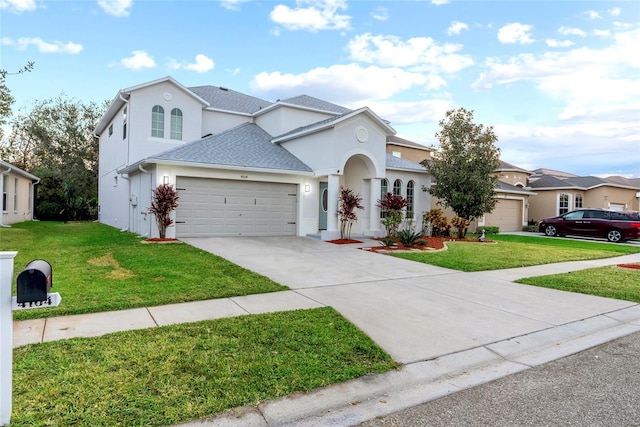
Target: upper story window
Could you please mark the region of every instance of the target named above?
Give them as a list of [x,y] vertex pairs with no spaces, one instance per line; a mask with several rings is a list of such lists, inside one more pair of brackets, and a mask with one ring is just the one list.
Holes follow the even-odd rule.
[[393,194],[398,196],[402,194],[402,184],[401,180],[397,179],[394,182],[393,190]]
[[183,115],[180,109],[175,108],[171,110],[171,116],[170,137],[171,139],[182,140],[183,120]]
[[412,180],[407,183],[406,196],[407,201],[406,212],[406,217],[409,218],[413,218],[414,214],[414,190],[415,184]]
[[127,133],[127,107],[125,107],[123,113],[123,139],[126,139]]
[[583,198],[581,194],[577,194],[575,198],[575,208],[578,209],[583,207]]
[[152,110],[151,135],[153,137],[164,138],[164,111],[163,107],[159,105],[155,105]]
[[564,193],[563,193],[559,195],[559,215],[563,215],[569,211],[569,195]]

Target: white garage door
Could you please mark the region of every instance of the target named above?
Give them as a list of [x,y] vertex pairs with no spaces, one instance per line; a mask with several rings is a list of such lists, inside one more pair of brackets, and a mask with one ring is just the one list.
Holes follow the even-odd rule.
[[517,200],[499,199],[493,212],[485,215],[485,225],[490,226],[498,226],[500,231],[522,231],[522,201]]
[[183,177],[177,177],[176,187],[180,197],[176,215],[176,237],[223,236],[287,236],[296,234],[297,188],[296,184],[289,184]]

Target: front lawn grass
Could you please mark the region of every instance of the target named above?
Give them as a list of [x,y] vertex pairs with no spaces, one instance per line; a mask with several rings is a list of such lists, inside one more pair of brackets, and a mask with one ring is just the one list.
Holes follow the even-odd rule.
[[262,401],[345,381],[371,373],[380,373],[396,368],[395,362],[358,329],[330,307],[260,315],[246,316],[117,333],[97,338],[68,340],[29,345],[14,349],[13,414],[11,426],[79,425],[92,426],[146,426],[169,425],[212,416],[228,409],[257,404]]
[[399,253],[391,254],[397,257],[467,272],[512,268],[560,262],[605,258],[640,252],[640,248],[632,246],[588,241],[579,241],[559,238],[554,239],[531,236],[507,235],[496,234],[489,237],[495,243],[463,242],[447,242],[448,250],[434,252],[430,251]]
[[14,265],[14,273],[16,277],[28,262],[34,259],[44,259],[52,265],[53,286],[50,292],[59,292],[63,298],[59,307],[33,310],[14,311],[15,320],[105,311],[270,292],[288,289],[265,277],[242,268],[224,259],[186,244],[143,244],[138,236],[98,223],[24,222],[8,228],[0,228],[0,251],[18,251]]
[[636,302],[640,304],[640,270],[627,268],[623,268],[616,266],[608,266],[604,267],[576,271],[570,273],[524,278],[515,282],[572,292],[588,294]]

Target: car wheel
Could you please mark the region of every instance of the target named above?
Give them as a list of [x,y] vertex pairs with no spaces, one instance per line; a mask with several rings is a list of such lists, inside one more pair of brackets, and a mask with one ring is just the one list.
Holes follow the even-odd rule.
[[606,236],[608,241],[610,242],[617,243],[621,241],[622,241],[622,233],[617,229],[612,229],[608,231]]
[[545,229],[545,235],[550,236],[558,236],[558,232],[556,227],[553,225],[547,225]]

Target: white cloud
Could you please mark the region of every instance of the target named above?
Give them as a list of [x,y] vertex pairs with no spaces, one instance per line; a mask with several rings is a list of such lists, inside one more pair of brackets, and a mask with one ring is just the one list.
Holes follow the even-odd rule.
[[530,81],[546,96],[563,104],[564,108],[557,118],[564,120],[574,120],[582,118],[588,118],[594,121],[615,120],[630,120],[637,121],[637,113],[640,109],[640,77],[636,71],[640,65],[640,58],[636,53],[640,30],[615,34],[615,40],[610,46],[600,49],[582,48],[559,52],[547,52],[539,55],[523,54],[505,60],[499,59],[489,59],[486,64],[488,68],[471,86],[476,89],[522,81]]
[[31,11],[35,10],[37,6],[34,0],[0,0],[0,10],[7,10],[14,13],[19,13]]
[[593,34],[596,36],[603,37],[607,37],[611,36],[611,31],[609,30],[594,30]]
[[450,0],[431,0],[431,3],[435,5],[441,5],[448,4]]
[[600,19],[602,18],[599,12],[591,10],[590,11],[586,11],[584,12],[588,19]]
[[98,0],[98,4],[107,14],[112,15],[118,17],[124,17],[129,16],[131,8],[134,0]]
[[447,34],[450,35],[459,35],[462,31],[463,30],[468,30],[469,28],[467,24],[462,22],[457,21],[453,21],[447,30]]
[[619,16],[621,12],[621,8],[617,7],[610,9],[607,12],[612,16]]
[[149,54],[144,51],[136,50],[132,52],[132,56],[127,58],[123,58],[120,62],[120,64],[127,68],[136,70],[140,70],[146,68],[152,68],[156,67],[155,60]]
[[[382,118],[391,122],[392,126],[410,124],[415,124],[436,123],[444,117],[447,110],[454,108],[452,101],[447,99],[431,99],[427,100],[412,102],[370,102],[366,105]],[[433,136],[431,135],[422,135],[422,138]]]
[[240,5],[250,0],[220,0],[220,6],[224,8],[230,10],[236,11],[240,9]]
[[213,60],[202,54],[198,54],[195,58],[195,62],[190,64],[180,63],[174,60],[171,60],[168,66],[175,70],[179,69],[183,69],[197,72],[198,73],[204,73],[213,69],[215,65]]
[[386,21],[388,18],[388,9],[384,7],[378,7],[372,14],[372,16],[375,20],[380,21]]
[[427,70],[431,72],[455,73],[474,64],[470,56],[457,53],[463,47],[458,44],[448,44],[440,45],[429,37],[415,37],[404,41],[395,36],[372,35],[368,33],[353,37],[349,42],[347,46],[351,59],[361,62],[394,67],[414,67],[418,70]]
[[83,50],[83,46],[79,44],[71,42],[64,43],[59,41],[47,42],[39,38],[20,38],[16,40],[8,37],[2,37],[2,44],[6,46],[12,46],[19,50],[25,50],[31,46],[36,46],[39,52],[44,53],[55,53],[78,54]]
[[347,5],[346,0],[296,0],[296,7],[292,8],[285,5],[278,5],[270,12],[270,17],[273,21],[289,30],[307,30],[312,32],[316,32],[322,30],[341,30],[349,28],[351,17],[348,15],[340,14],[339,11],[347,10]]
[[500,42],[506,44],[512,44],[516,43],[523,44],[529,44],[535,42],[531,37],[530,31],[534,28],[530,25],[518,23],[512,23],[507,25],[506,25],[499,29],[497,37]]
[[558,33],[564,35],[573,35],[582,37],[586,37],[587,33],[584,31],[578,28],[574,28],[566,27],[563,26],[558,29]]
[[547,46],[552,47],[568,47],[573,45],[574,44],[572,41],[568,40],[563,40],[547,39],[546,42]]
[[264,72],[255,76],[251,83],[252,93],[267,98],[284,98],[302,94],[306,94],[357,108],[372,100],[384,100],[402,91],[415,87],[425,87],[430,84],[429,77],[422,74],[409,72],[396,68],[383,68],[371,66],[365,68],[355,64],[316,68],[303,73],[297,74],[274,72],[270,73]]

